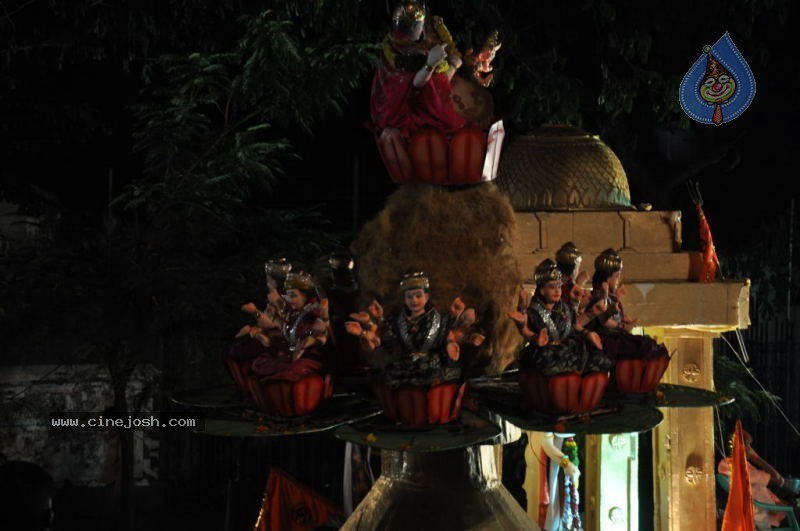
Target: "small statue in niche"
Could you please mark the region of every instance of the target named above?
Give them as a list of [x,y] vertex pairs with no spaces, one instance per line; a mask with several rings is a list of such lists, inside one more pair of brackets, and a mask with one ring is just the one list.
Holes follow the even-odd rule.
[[430,302],[430,282],[424,271],[405,274],[400,284],[403,300],[402,311],[385,318],[383,308],[377,301],[373,301],[366,312],[350,315],[355,320],[346,323],[348,332],[361,338],[361,345],[373,369],[373,387],[387,417],[391,420],[413,425],[446,423],[457,417],[465,388],[461,381],[461,368],[459,362],[462,344],[480,345],[485,338],[474,330],[476,317],[474,309],[468,308],[458,297],[453,301],[447,313],[438,311]]
[[595,272],[592,279],[593,287],[592,295],[587,304],[587,312],[595,316],[587,328],[600,334],[606,352],[615,362],[615,383],[618,391],[630,393],[646,393],[652,391],[661,379],[669,363],[670,358],[666,347],[648,335],[634,335],[630,332],[636,325],[636,321],[625,314],[621,299],[626,294],[621,284],[622,258],[614,249],[606,249],[595,259]]
[[602,343],[597,333],[586,329],[586,325],[591,321],[591,316],[583,314],[576,317],[570,305],[562,301],[562,274],[554,260],[546,259],[538,265],[534,273],[536,288],[524,315],[521,311],[509,312],[510,317],[516,321],[522,335],[529,343],[520,353],[520,385],[533,408],[552,413],[585,413],[597,407],[605,391],[612,362],[604,352]]

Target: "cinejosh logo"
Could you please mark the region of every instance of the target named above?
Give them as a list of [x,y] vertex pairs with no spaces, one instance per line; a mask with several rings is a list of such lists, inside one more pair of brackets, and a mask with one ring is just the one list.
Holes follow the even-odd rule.
[[80,412],[61,412],[50,414],[48,426],[54,430],[72,430],[89,431],[117,429],[149,430],[168,429],[196,429],[200,427],[202,420],[175,413],[138,413],[138,412],[123,414]]

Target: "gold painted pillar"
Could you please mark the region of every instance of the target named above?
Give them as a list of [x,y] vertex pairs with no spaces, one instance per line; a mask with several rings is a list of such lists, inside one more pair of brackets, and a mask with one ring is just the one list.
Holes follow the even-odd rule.
[[[713,407],[701,408],[661,408],[665,420],[653,433],[654,490],[655,512],[654,519],[655,531],[682,531],[690,528],[697,531],[716,531],[714,439]],[[713,339],[719,335],[715,333],[677,328],[645,329],[646,334],[661,337],[673,356],[662,382],[713,390]]]
[[582,467],[586,489],[586,499],[582,501],[585,508],[584,527],[587,531],[639,531],[638,474],[638,434],[625,433],[585,436],[585,453],[587,466]]

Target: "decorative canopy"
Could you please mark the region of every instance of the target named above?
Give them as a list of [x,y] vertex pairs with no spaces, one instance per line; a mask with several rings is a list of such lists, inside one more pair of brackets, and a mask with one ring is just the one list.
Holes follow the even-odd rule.
[[564,125],[549,125],[538,129],[532,134],[519,137],[505,147],[496,183],[509,197],[516,211],[622,210],[631,208],[630,193],[626,174],[619,160],[610,148],[595,135],[591,135],[577,127]]

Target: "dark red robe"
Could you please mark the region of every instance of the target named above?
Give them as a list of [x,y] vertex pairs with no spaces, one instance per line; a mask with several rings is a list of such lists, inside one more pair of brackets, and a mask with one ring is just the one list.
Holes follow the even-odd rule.
[[405,70],[394,67],[384,55],[381,59],[373,80],[370,107],[373,126],[378,133],[384,129],[391,127],[399,129],[403,137],[408,138],[419,128],[429,126],[449,135],[466,125],[466,120],[457,114],[450,98],[452,91],[450,81],[446,73],[433,73],[429,81],[419,89],[413,86],[414,77],[418,71]]

